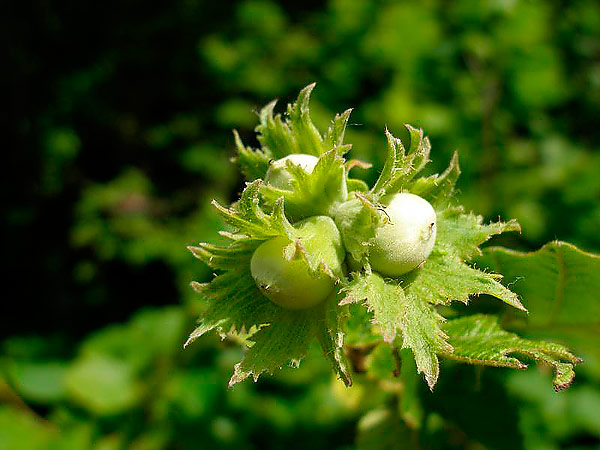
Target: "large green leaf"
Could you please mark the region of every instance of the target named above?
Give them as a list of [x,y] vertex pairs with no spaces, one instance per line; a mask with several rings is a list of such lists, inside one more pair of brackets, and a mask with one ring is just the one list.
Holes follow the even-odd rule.
[[530,313],[527,318],[519,317],[509,323],[508,326],[532,336],[537,336],[562,340],[566,344],[585,353],[600,357],[600,256],[582,251],[571,244],[556,241],[547,244],[538,251],[526,253],[495,247],[486,248],[481,263],[504,274],[506,284],[519,294]]

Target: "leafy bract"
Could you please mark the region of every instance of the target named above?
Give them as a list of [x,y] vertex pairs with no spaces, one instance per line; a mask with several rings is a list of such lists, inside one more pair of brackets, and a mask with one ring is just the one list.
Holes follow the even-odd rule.
[[239,161],[242,174],[246,180],[251,181],[264,177],[268,169],[271,158],[268,154],[260,150],[244,145],[237,131],[235,129],[233,132],[238,155],[237,160]]
[[274,315],[269,324],[251,336],[252,345],[241,362],[235,365],[235,370],[229,385],[242,381],[252,374],[256,380],[261,373],[266,372],[270,373],[289,362],[297,366],[307,352],[310,339],[315,334],[315,315],[313,310],[290,311],[273,305]]
[[512,231],[520,232],[520,226],[514,219],[506,223],[500,222],[496,222],[488,224],[483,224],[483,217],[472,214],[465,214],[463,207],[451,207],[437,211],[438,229],[438,240],[440,244],[437,247],[441,252],[452,253],[464,260],[471,260],[472,258],[481,254],[480,245],[495,235]]
[[[260,123],[256,128],[261,149],[254,149],[243,144],[237,132],[234,133],[241,171],[248,180],[264,179],[272,160],[278,160],[292,154],[307,154],[320,158],[312,173],[308,173],[302,168],[288,161],[288,170],[292,177],[290,190],[267,185],[262,185],[263,201],[271,208],[280,197],[285,199],[286,208],[285,213],[293,221],[316,215],[333,215],[332,209],[348,199],[347,174],[349,169],[343,156],[351,147],[343,144],[344,135],[351,109],[336,115],[327,131],[322,135],[312,122],[309,112],[309,104],[310,96],[315,84],[311,84],[302,90],[294,103],[288,105],[286,116],[282,118],[281,114],[274,114],[276,101],[271,102],[260,111]],[[363,184],[358,180],[350,180],[352,190],[364,189]]]
[[[471,296],[483,294],[491,295],[502,300],[512,306],[523,309],[522,305],[515,294],[498,282],[500,275],[483,272],[464,263],[457,258],[453,258],[439,253],[433,253],[429,258],[426,264],[404,279],[410,282],[406,287],[413,295],[417,296],[430,303],[437,305],[448,305],[453,301],[458,301],[467,304]],[[445,280],[440,283],[440,279]]]
[[386,129],[388,155],[381,173],[375,184],[371,190],[374,200],[378,200],[385,195],[399,192],[418,172],[422,170],[429,161],[429,155],[431,146],[428,138],[423,136],[423,130],[414,128],[409,125],[406,125],[410,135],[410,146],[407,153],[401,140],[395,137]]
[[416,195],[418,195],[426,199],[437,209],[443,206],[452,204],[452,200],[455,192],[455,185],[460,174],[460,169],[458,161],[458,153],[455,151],[447,169],[441,174],[436,174],[426,177],[421,177],[410,181],[406,186],[406,190]]
[[385,279],[375,273],[358,274],[345,290],[347,294],[342,303],[365,302],[366,307],[374,313],[374,322],[381,330],[384,340],[388,342],[393,342],[399,330],[401,332],[402,348],[409,348],[413,351],[419,372],[423,372],[431,389],[435,384],[439,374],[439,364],[436,353],[453,350],[446,341],[446,336],[441,329],[442,318],[427,301],[405,292],[400,283]]
[[285,198],[286,213],[293,221],[316,215],[332,215],[332,211],[336,205],[347,200],[348,192],[346,183],[345,162],[343,156],[348,150],[348,146],[332,147],[332,149],[320,155],[319,159],[311,174],[299,166],[294,166],[288,160],[288,170],[292,176],[291,182],[292,190],[280,189],[267,184],[263,186],[261,190],[266,204],[273,205],[280,198]]
[[558,391],[568,387],[575,376],[574,365],[581,361],[560,344],[541,341],[532,341],[503,330],[498,323],[498,317],[478,314],[448,321],[444,324],[443,328],[455,350],[444,355],[450,358],[460,361],[475,364],[522,369],[528,367],[514,356],[522,356],[551,365],[555,373],[553,381],[554,389]]
[[479,245],[487,240],[492,236],[507,231],[516,231],[521,230],[515,220],[507,223],[500,222],[489,224],[482,224],[482,218],[471,214],[465,214],[461,207],[450,207],[437,212],[437,237],[434,249],[426,263],[408,277],[412,280],[409,289],[414,293],[434,304],[448,304],[452,301],[460,301],[466,304],[472,295],[489,294],[518,309],[526,311],[517,296],[499,282],[500,275],[482,271],[465,263],[475,255],[480,254]]
[[[518,309],[526,311],[516,295],[499,282],[500,275],[482,271],[465,262],[480,254],[479,246],[493,235],[508,231],[520,231],[517,222],[484,224],[481,217],[465,213],[463,208],[449,205],[459,171],[456,156],[444,174],[413,180],[414,176],[427,163],[430,147],[428,141],[421,133],[410,127],[411,146],[407,154],[402,143],[388,132],[388,160],[374,188],[366,195],[355,193],[355,199],[341,206],[336,222],[344,234],[347,249],[364,269],[353,274],[353,281],[344,289],[347,295],[344,302],[363,302],[372,313],[385,341],[393,341],[398,331],[401,335],[403,346],[413,351],[418,370],[424,374],[431,389],[435,385],[439,372],[438,353],[447,354],[453,352],[441,326],[444,319],[434,310],[433,305],[448,305],[455,300],[467,304],[471,297],[483,294],[491,295]],[[431,200],[436,208],[437,224],[437,237],[435,246],[427,261],[420,267],[396,279],[384,278],[372,272],[368,264],[369,239],[374,236],[374,230],[385,223],[386,217],[375,200],[398,189],[416,188],[418,192]]]
[[186,343],[186,346],[204,334],[215,329],[224,337],[228,334],[242,335],[251,346],[243,360],[236,365],[230,386],[251,376],[257,379],[262,372],[271,372],[287,363],[297,364],[304,357],[313,338],[316,337],[341,379],[349,385],[351,381],[341,349],[342,343],[339,327],[339,310],[331,305],[337,303],[334,296],[320,305],[301,311],[284,309],[273,303],[261,293],[251,275],[250,264],[253,253],[262,242],[273,237],[283,236],[289,239],[292,247],[302,250],[289,256],[303,260],[309,273],[323,272],[330,276],[334,274],[322,261],[315,261],[297,239],[296,230],[287,220],[283,212],[283,197],[277,200],[271,214],[266,214],[259,204],[260,179],[248,184],[239,201],[232,208],[225,208],[214,202],[217,211],[235,231],[222,233],[232,241],[228,246],[224,247],[203,243],[189,249],[195,256],[220,273],[209,283],[192,282],[192,286],[208,303],[208,307]]
[[280,159],[291,154],[297,154],[301,153],[318,156],[334,148],[342,147],[347,122],[352,110],[350,109],[341,114],[337,114],[323,137],[310,118],[309,107],[310,96],[315,86],[314,83],[302,89],[295,102],[288,105],[286,116],[282,118],[281,114],[273,114],[277,101],[272,101],[261,110],[259,115],[260,123],[255,130],[258,134],[257,138],[261,145],[261,149],[254,149],[244,146],[238,134],[234,132],[239,162],[242,172],[247,180],[251,181],[257,178],[264,178],[270,160]]
[[262,183],[258,180],[247,185],[243,192],[239,201],[231,208],[227,208],[223,207],[213,200],[212,204],[228,225],[234,229],[236,233],[221,233],[235,241],[248,241],[257,240],[261,241],[272,237],[281,236],[291,237],[292,227],[286,218],[284,212],[283,203],[283,199],[278,199],[271,214],[266,214],[259,204],[259,190]]
[[431,145],[429,139],[425,137],[422,129],[417,129],[407,124],[406,127],[410,136],[410,145],[407,152],[401,140],[395,137],[386,129],[386,133],[388,154],[382,172],[370,192],[376,202],[386,195],[407,191],[425,198],[434,206],[442,206],[448,203],[453,195],[456,182],[460,174],[460,169],[458,163],[458,153],[454,153],[449,166],[442,174],[436,174],[426,177],[414,178],[423,169],[430,160]]
[[386,219],[382,211],[373,200],[371,195],[367,193],[353,192],[351,195],[351,199],[338,206],[334,213],[334,218],[337,226],[342,234],[346,249],[351,255],[353,260],[357,262],[366,262],[366,258],[368,254],[370,240],[374,238],[376,228],[382,225]]

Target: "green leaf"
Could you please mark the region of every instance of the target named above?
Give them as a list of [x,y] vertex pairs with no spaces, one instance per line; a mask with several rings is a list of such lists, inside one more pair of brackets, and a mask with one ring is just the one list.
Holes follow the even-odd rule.
[[526,321],[516,320],[510,323],[510,327],[528,335],[546,338],[559,339],[580,351],[600,357],[600,260],[600,256],[585,252],[570,244],[558,240],[547,244],[535,252],[525,253],[498,247],[486,248],[480,262],[503,273],[507,284],[519,294],[530,312]]
[[184,369],[175,370],[171,371],[165,384],[168,392],[170,402],[173,408],[183,413],[192,420],[201,420],[205,417],[211,417],[220,402],[222,391],[221,378],[219,373],[215,371],[213,367],[210,366],[206,367],[187,367]]
[[374,273],[368,274],[356,274],[353,280],[344,290],[346,296],[342,303],[365,303],[366,307],[374,313],[374,321],[380,328],[384,341],[391,342],[396,338],[397,331],[401,332],[402,348],[410,348],[413,352],[419,373],[423,372],[429,387],[433,389],[439,374],[438,352],[451,352],[451,346],[445,341],[446,337],[440,326],[444,319],[426,301],[411,295],[406,295],[398,280],[385,280],[380,276]]
[[174,306],[158,309],[148,309],[140,311],[128,322],[123,324],[114,324],[95,332],[84,341],[80,351],[81,355],[92,357],[107,357],[126,362],[138,374],[150,368],[157,360],[168,360],[178,352],[177,348],[185,332],[184,329],[186,320],[182,309]]
[[134,406],[140,398],[142,392],[131,366],[125,362],[108,356],[90,355],[78,359],[69,369],[65,380],[67,391],[72,398],[88,410],[100,415],[110,415],[120,413]]
[[382,336],[386,342],[393,342],[396,336],[398,328],[398,318],[401,317],[403,310],[402,304],[405,300],[403,291],[401,287],[386,283],[382,277],[376,274],[354,273],[354,278],[344,290],[346,294],[342,304],[358,303],[365,304],[368,310],[374,312],[374,323],[378,325],[381,329]]
[[272,322],[251,336],[252,346],[247,352],[243,360],[234,366],[234,372],[229,383],[230,387],[252,375],[256,381],[263,372],[271,373],[291,361],[292,365],[298,366],[300,360],[304,358],[308,349],[309,340],[314,334],[315,316],[312,310],[291,311],[280,308],[275,313]]
[[575,375],[574,365],[582,361],[567,350],[564,346],[555,343],[528,340],[506,331],[499,326],[497,317],[478,314],[449,321],[444,324],[443,329],[448,334],[450,342],[454,349],[452,353],[445,353],[444,356],[460,361],[475,364],[523,369],[528,366],[512,355],[520,355],[546,363],[553,366],[555,373],[553,384],[556,391],[563,390],[571,384]]
[[38,402],[45,403],[57,402],[63,399],[65,395],[65,385],[64,381],[67,369],[66,364],[58,361],[48,362],[24,362],[14,361],[10,366],[10,379],[18,393],[26,399]]
[[3,404],[0,407],[0,448],[18,450],[28,450],[34,448],[47,448],[52,436],[54,429],[44,426],[43,422],[27,411]]
[[0,448],[8,450],[29,450],[33,449],[56,450],[76,450],[97,447],[98,438],[93,421],[71,418],[72,413],[66,407],[61,407],[61,417],[70,417],[70,420],[60,419],[60,429],[56,422],[56,413],[51,421],[40,417],[26,408],[19,408],[6,404],[0,404]]

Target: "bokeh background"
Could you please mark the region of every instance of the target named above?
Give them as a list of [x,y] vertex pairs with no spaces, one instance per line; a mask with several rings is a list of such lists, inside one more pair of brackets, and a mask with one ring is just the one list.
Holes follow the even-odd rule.
[[[210,199],[231,202],[244,186],[234,163],[233,127],[247,144],[256,145],[257,111],[272,98],[280,98],[280,112],[304,85],[317,81],[311,105],[315,122],[323,128],[335,113],[354,107],[346,140],[354,146],[349,156],[374,163],[374,169],[360,175],[372,182],[385,157],[384,127],[403,138],[403,123],[423,127],[433,145],[431,172],[442,171],[457,148],[463,172],[459,185],[462,203],[488,219],[518,218],[524,232],[501,243],[529,251],[552,239],[566,240],[592,252],[600,252],[600,5],[596,0],[453,0],[397,1],[340,0],[303,2],[178,0],[154,3],[135,1],[77,2],[36,0],[6,4],[2,27],[7,45],[4,102],[8,115],[2,175],[2,258],[5,262],[0,334],[0,449],[301,449],[353,449],[358,419],[386,398],[358,385],[348,391],[336,383],[318,349],[297,370],[285,369],[273,376],[227,389],[228,377],[243,352],[236,343],[205,336],[184,352],[181,347],[203,306],[189,287],[190,280],[209,280],[211,273],[184,248],[199,241],[216,242],[221,224],[209,206]],[[573,388],[559,395],[551,391],[549,374],[533,369],[518,373],[500,369],[447,368],[434,395],[426,394],[431,421],[441,433],[426,448],[600,448],[600,367],[583,364]]]

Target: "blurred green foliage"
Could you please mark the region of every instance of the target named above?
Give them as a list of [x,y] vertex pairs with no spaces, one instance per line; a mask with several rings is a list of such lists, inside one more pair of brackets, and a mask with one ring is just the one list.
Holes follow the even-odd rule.
[[[226,203],[241,190],[241,179],[229,158],[235,153],[230,128],[237,128],[245,142],[252,144],[257,109],[276,96],[285,104],[303,86],[318,81],[311,109],[319,126],[337,111],[354,107],[346,141],[355,144],[349,156],[374,163],[375,169],[361,175],[372,183],[385,157],[383,128],[402,134],[404,122],[423,127],[432,140],[433,172],[445,167],[453,150],[459,149],[463,174],[459,182],[463,204],[488,218],[518,218],[524,233],[505,245],[531,250],[556,237],[591,251],[600,252],[600,4],[595,0],[384,1],[350,0],[292,3],[257,0],[214,3],[203,0],[180,0],[159,4],[108,1],[100,4],[55,2],[12,3],[5,18],[9,66],[5,72],[9,119],[2,199],[3,255],[8,264],[0,348],[0,449],[306,448],[353,448],[376,448],[377,433],[411,434],[395,424],[420,416],[431,439],[421,444],[427,448],[600,448],[600,383],[598,367],[582,368],[571,391],[553,394],[548,373],[472,369],[447,362],[435,393],[422,392],[422,384],[403,380],[414,392],[396,406],[394,390],[383,380],[366,380],[347,390],[333,380],[317,350],[298,370],[282,370],[273,377],[227,389],[230,368],[242,351],[234,343],[206,337],[184,352],[181,345],[203,307],[188,287],[189,279],[204,280],[212,275],[186,252],[186,245],[217,240],[222,225],[208,205],[212,197]],[[365,364],[385,368],[394,362],[379,349]],[[423,406],[409,402],[416,394],[425,398]]]

